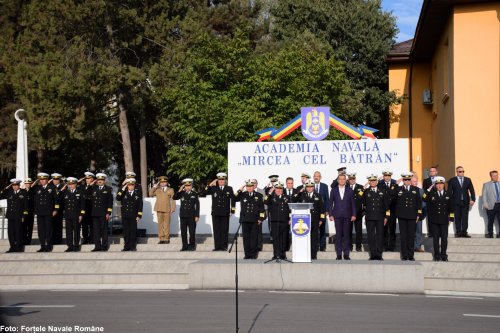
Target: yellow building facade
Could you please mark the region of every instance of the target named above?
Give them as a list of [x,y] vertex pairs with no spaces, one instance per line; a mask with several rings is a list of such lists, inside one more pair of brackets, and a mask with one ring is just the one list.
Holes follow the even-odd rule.
[[393,106],[389,111],[389,138],[410,138],[410,163],[412,170],[416,171],[421,179],[425,177],[430,166],[438,166],[439,174],[449,178],[455,175],[455,167],[461,165],[471,179],[479,196],[483,182],[489,181],[489,170],[500,170],[500,1],[424,0],[414,40],[396,44],[388,56],[389,90],[395,90],[397,95],[405,97],[402,104]]

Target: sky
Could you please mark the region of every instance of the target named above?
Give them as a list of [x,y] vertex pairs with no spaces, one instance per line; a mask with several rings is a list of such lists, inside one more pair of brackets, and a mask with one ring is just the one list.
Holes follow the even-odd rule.
[[400,42],[408,40],[413,38],[415,30],[418,20],[423,0],[382,0],[382,6],[385,11],[388,11],[393,13],[397,20],[397,24],[399,32],[396,38],[396,42]]

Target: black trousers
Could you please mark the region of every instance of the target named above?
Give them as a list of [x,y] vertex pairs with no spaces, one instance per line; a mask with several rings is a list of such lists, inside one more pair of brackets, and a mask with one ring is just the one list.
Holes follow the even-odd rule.
[[454,205],[455,223],[455,232],[458,234],[467,233],[468,225],[469,205],[465,203],[460,203],[462,204]]
[[94,239],[95,249],[100,250],[107,250],[108,248],[108,221],[106,221],[106,217],[104,216],[94,216],[93,219],[93,224],[94,236],[93,234]]
[[228,247],[228,242],[229,220],[229,215],[224,216],[212,215],[213,228],[214,242],[214,250],[226,250]]
[[[362,236],[363,238],[362,231],[362,217],[361,215],[357,215],[355,220],[351,225],[350,240],[350,244],[356,244],[356,246],[361,246],[362,244]],[[353,232],[355,229],[356,237],[354,242],[353,240]]]
[[488,220],[487,230],[488,234],[492,235],[494,231],[494,226],[495,218],[497,219],[497,223],[499,224],[498,234],[500,234],[500,203],[495,203],[494,208],[491,210],[486,210],[487,214]]
[[258,247],[258,251],[261,251],[263,248],[263,232],[262,227],[264,222],[261,223],[261,224],[257,226],[258,232],[257,237]]
[[319,232],[319,219],[315,219],[313,217],[311,220],[311,229],[310,233],[311,245],[311,258],[317,258],[318,246],[319,236],[318,238]]
[[37,215],[38,234],[40,243],[42,249],[52,249],[53,244],[52,240],[53,224],[53,220],[51,215]]
[[65,218],[66,236],[66,243],[69,249],[80,245],[80,226],[79,217],[77,216],[75,217]]
[[137,249],[136,248],[137,240],[137,221],[135,217],[122,217],[123,231],[124,240],[125,244],[124,245],[124,249],[129,250]]
[[365,224],[366,224],[368,240],[369,247],[370,253],[370,257],[374,258],[378,257],[382,257],[383,250],[384,236],[384,219],[378,220],[366,220]]
[[81,224],[82,232],[83,244],[89,244],[93,243],[93,220],[91,215],[86,213],[83,217]]
[[391,208],[391,216],[387,218],[387,222],[385,226],[384,227],[384,243],[386,247],[387,250],[394,251],[396,243],[396,225],[395,210]]
[[415,231],[416,219],[406,219],[398,218],[400,234],[401,242],[401,259],[407,259],[414,258],[414,251]]
[[271,229],[273,240],[273,253],[274,257],[282,258],[286,257],[287,243],[288,234],[289,226],[287,221],[271,221]]
[[55,217],[53,217],[53,233],[52,237],[53,241],[53,244],[63,244],[63,216],[62,211],[59,211]]
[[23,224],[23,232],[22,230],[23,235],[23,239],[24,245],[31,245],[33,231],[34,221],[34,216],[33,214],[29,214],[25,216]]
[[431,229],[433,237],[434,256],[437,258],[446,259],[448,257],[446,252],[448,243],[448,224],[439,224],[431,223]]
[[326,228],[327,220],[325,219],[322,224],[323,225],[319,226],[319,247],[321,248],[326,247]]
[[[181,236],[182,240],[183,247],[185,247],[189,245],[194,246],[195,244],[195,238],[196,226],[195,217],[180,217]],[[189,228],[189,243],[187,236],[188,230]]]
[[242,228],[242,232],[244,249],[245,257],[250,258],[256,257],[258,253],[258,234],[259,226],[256,220],[255,222],[241,222]]
[[8,221],[8,235],[10,247],[11,252],[12,251],[22,251],[23,247],[23,237],[22,239],[23,222],[21,222],[21,219],[17,219],[9,218]]

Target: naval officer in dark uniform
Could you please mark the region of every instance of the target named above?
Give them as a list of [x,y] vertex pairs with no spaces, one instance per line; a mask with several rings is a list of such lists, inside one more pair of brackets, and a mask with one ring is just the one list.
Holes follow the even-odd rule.
[[401,258],[403,261],[407,260],[414,261],[414,244],[416,225],[422,214],[422,201],[418,187],[411,185],[411,179],[413,175],[410,171],[401,175],[403,179],[403,185],[398,187],[394,197],[396,202],[395,206],[396,216],[398,220],[401,240]]
[[34,199],[35,193],[33,185],[33,182],[31,178],[26,178],[24,181],[24,187],[28,194],[28,213],[25,218],[23,224],[23,239],[24,245],[31,245],[34,223]]
[[[356,212],[356,219],[351,225],[350,236],[351,252],[353,249],[353,245],[355,242],[356,248],[356,252],[362,251],[362,242],[363,238],[362,229],[362,221],[363,215],[362,204],[362,200],[360,196],[355,194],[364,189],[362,185],[356,182],[356,172],[350,172],[346,174],[348,178],[348,185],[353,191],[355,195],[354,196]],[[355,230],[356,238],[355,236],[355,241],[353,241],[353,230]]]
[[111,217],[113,206],[113,199],[112,188],[104,184],[107,177],[105,173],[96,173],[96,185],[89,188],[92,205],[92,212],[94,235],[94,243],[95,247],[91,250],[92,252],[101,251],[108,251],[108,223]]
[[357,191],[356,195],[361,198],[362,207],[363,207],[365,215],[365,221],[367,232],[370,255],[370,260],[383,260],[384,226],[387,222],[388,217],[390,217],[390,205],[391,197],[385,186],[378,186],[378,179],[376,175],[372,174],[367,177],[369,185],[364,191],[360,190]]
[[386,248],[386,251],[394,251],[396,246],[396,220],[395,209],[396,201],[395,194],[398,186],[396,180],[392,179],[393,172],[387,169],[382,171],[382,179],[380,179],[378,183],[378,187],[385,189],[389,193],[391,198],[390,205],[391,215],[387,219],[387,223],[384,224],[384,244]]
[[[244,259],[257,259],[258,255],[258,229],[265,217],[265,211],[263,199],[263,195],[255,191],[255,183],[249,179],[245,183],[235,194],[235,200],[240,202],[241,209],[240,210],[240,217],[239,222],[241,222],[245,256]],[[246,191],[242,190],[246,187]]]
[[214,243],[214,247],[213,251],[226,251],[228,247],[229,220],[231,215],[235,213],[235,208],[234,191],[232,187],[227,185],[227,173],[221,172],[216,175],[216,179],[211,182],[206,188],[207,194],[212,195],[212,203],[211,210],[213,229]]
[[0,199],[7,199],[7,210],[5,216],[8,220],[8,227],[9,249],[6,253],[17,252],[23,252],[24,246],[22,229],[23,231],[23,225],[24,219],[28,214],[28,194],[26,190],[20,189],[21,179],[10,179],[11,184],[0,193]]
[[318,245],[319,237],[318,238],[320,224],[322,224],[325,217],[325,212],[326,210],[324,205],[323,200],[320,194],[314,191],[315,184],[310,179],[304,184],[304,188],[298,193],[294,195],[293,202],[302,203],[312,203],[314,207],[310,210],[311,220],[311,228],[310,232],[311,246],[311,257],[313,260],[317,260]]
[[290,222],[290,209],[288,205],[289,201],[286,195],[283,194],[284,184],[278,181],[274,185],[269,191],[268,195],[264,198],[264,202],[268,207],[268,211],[271,225],[271,229],[273,240],[273,260],[278,259],[287,259],[286,253],[288,233]]
[[453,210],[452,200],[449,192],[445,190],[445,178],[437,175],[434,179],[434,184],[424,190],[423,199],[427,203],[428,215],[431,216],[430,224],[433,240],[434,253],[433,258],[434,261],[448,261],[447,249],[448,229],[449,224],[453,222],[455,216]]
[[136,238],[137,230],[137,225],[142,217],[143,207],[143,200],[138,189],[134,178],[128,178],[126,181],[126,185],[116,194],[116,200],[121,203],[121,215],[123,227],[124,243],[124,247],[121,251],[136,251],[136,246],[137,242]]
[[91,172],[85,172],[83,178],[79,181],[85,181],[78,186],[83,192],[85,196],[85,213],[82,220],[81,224],[82,234],[82,244],[93,244],[93,233],[94,235],[92,212],[92,206],[91,189],[94,185],[95,181],[95,174]]
[[[179,189],[179,191],[174,194],[173,199],[176,200],[180,200],[181,203],[179,212],[181,235],[183,245],[180,251],[195,251],[196,247],[196,237],[195,239],[196,225],[199,220],[200,205],[199,200],[198,193],[192,189],[193,179],[187,178],[182,181],[182,185]],[[189,228],[189,243],[187,236],[188,230]]]
[[64,203],[63,215],[65,220],[66,232],[66,240],[67,248],[64,252],[78,252],[80,249],[80,229],[82,220],[85,213],[85,194],[81,188],[77,188],[77,179],[73,177],[68,177],[66,184],[67,188],[63,189],[62,192],[59,196]]
[[61,192],[63,187],[62,180],[62,175],[59,173],[52,173],[48,186],[52,188],[56,193],[58,198],[59,208],[56,214],[53,218],[53,229],[52,240],[53,244],[59,245],[63,243],[63,219],[64,201],[60,200]]
[[39,183],[34,188],[35,193],[34,200],[35,207],[34,211],[37,216],[38,234],[41,247],[37,252],[51,252],[53,248],[52,236],[53,228],[53,217],[57,215],[59,208],[58,196],[56,192],[52,187],[48,186],[48,174],[42,172],[37,175],[37,180]]

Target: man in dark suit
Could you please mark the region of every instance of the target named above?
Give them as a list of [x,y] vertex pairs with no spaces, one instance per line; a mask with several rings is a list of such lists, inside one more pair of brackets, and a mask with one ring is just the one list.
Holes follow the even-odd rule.
[[314,192],[319,193],[323,200],[324,205],[325,209],[325,217],[321,224],[319,228],[319,248],[322,252],[326,251],[326,223],[328,214],[329,200],[330,202],[329,196],[329,192],[327,184],[321,182],[322,175],[319,171],[315,171],[313,175],[314,184],[315,187]]
[[378,187],[382,188],[388,192],[391,198],[390,203],[390,216],[387,217],[387,222],[384,226],[384,242],[386,251],[394,251],[396,243],[396,226],[395,209],[395,205],[396,201],[394,196],[397,186],[396,180],[392,179],[392,171],[386,169],[382,173],[384,178],[379,180]]
[[356,220],[356,209],[353,190],[348,186],[346,186],[347,178],[345,174],[340,174],[337,179],[339,185],[331,189],[329,210],[330,220],[335,222],[336,236],[336,240],[335,244],[336,246],[337,260],[341,260],[343,255],[344,260],[350,260],[349,254],[350,252],[350,239],[351,223]]
[[[365,190],[362,185],[356,183],[356,173],[352,172],[347,173],[349,186],[355,194],[354,198],[355,202],[356,212],[356,219],[351,225],[350,236],[351,252],[353,249],[353,244],[356,243],[356,251],[358,252],[362,251],[362,219],[363,215],[362,208],[362,197],[355,195],[361,191]],[[355,230],[356,236],[355,242],[353,242],[353,229]]]
[[457,176],[450,179],[448,185],[448,190],[451,197],[454,215],[455,215],[455,237],[459,237],[470,238],[467,232],[469,208],[472,207],[476,200],[474,188],[471,179],[467,177],[464,177],[464,169],[461,165],[456,168]]
[[[288,202],[292,202],[294,195],[298,193],[298,190],[294,188],[294,179],[291,177],[287,177],[286,180],[285,188],[283,193],[288,200]],[[288,230],[286,240],[286,251],[289,251],[291,246],[291,234],[290,230]]]
[[413,173],[409,172],[401,175],[403,179],[403,185],[398,187],[395,197],[396,205],[396,216],[398,219],[401,242],[401,259],[404,261],[409,260],[414,261],[414,244],[416,225],[422,214],[422,201],[418,187],[411,185],[411,180],[413,176]]
[[[429,168],[429,177],[425,179],[424,180],[422,186],[424,191],[430,188],[434,183],[435,179],[438,175],[438,170],[436,166],[433,166]],[[427,236],[432,238],[432,234],[430,228],[430,221],[431,217],[427,215]],[[432,189],[435,190],[434,186]]]
[[226,251],[228,246],[229,218],[235,211],[235,207],[234,192],[232,187],[227,185],[227,174],[223,172],[219,172],[216,176],[217,178],[210,183],[206,188],[207,193],[212,196],[212,212],[211,210],[213,224],[214,246],[213,251]]

